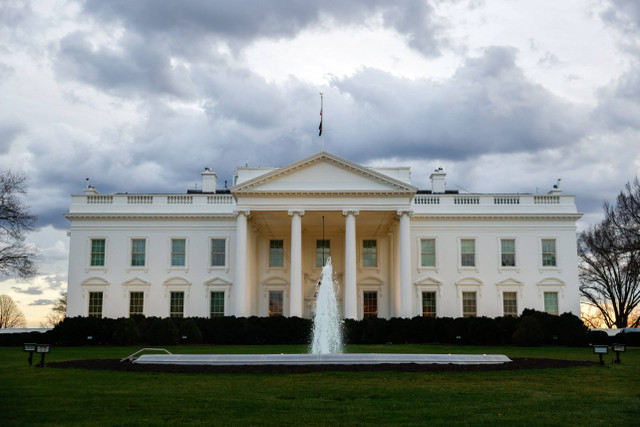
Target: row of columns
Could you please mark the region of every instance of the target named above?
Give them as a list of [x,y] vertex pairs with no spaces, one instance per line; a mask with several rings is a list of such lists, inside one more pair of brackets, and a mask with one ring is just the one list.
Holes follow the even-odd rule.
[[[251,316],[247,276],[247,220],[251,211],[245,210],[236,210],[236,247],[234,293],[234,316],[244,317]],[[345,268],[343,290],[344,288],[344,318],[357,319],[357,297],[356,274],[357,265],[356,218],[359,214],[359,210],[343,210],[342,213],[345,218],[345,249],[344,256]],[[302,217],[306,211],[299,209],[288,210],[288,215],[291,216],[291,244],[290,306],[289,315],[293,317],[303,317],[302,272]],[[399,225],[400,291],[401,300],[399,316],[407,318],[412,316],[411,267],[410,222],[411,210],[398,210]]]

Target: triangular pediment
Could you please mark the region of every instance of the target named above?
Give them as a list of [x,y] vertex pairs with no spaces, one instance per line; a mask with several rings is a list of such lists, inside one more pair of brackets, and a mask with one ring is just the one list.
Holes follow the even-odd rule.
[[411,194],[416,192],[417,188],[397,179],[346,160],[326,152],[321,152],[307,158],[259,176],[232,187],[231,192],[235,194],[246,194],[311,193],[326,194],[337,193],[380,193]]

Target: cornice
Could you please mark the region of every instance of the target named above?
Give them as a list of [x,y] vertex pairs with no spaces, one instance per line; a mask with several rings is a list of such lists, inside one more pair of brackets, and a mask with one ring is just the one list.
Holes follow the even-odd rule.
[[64,213],[63,215],[68,219],[72,221],[77,220],[235,220],[233,213],[225,214],[178,214],[163,213],[151,214],[129,213]]
[[277,191],[259,191],[243,190],[235,193],[235,195],[259,197],[275,197],[279,196],[296,197],[314,197],[323,196],[327,197],[340,196],[346,196],[375,197],[384,196],[413,197],[415,193],[414,191],[402,191],[348,190],[307,190]]
[[[324,160],[343,168],[359,174],[393,186],[399,189],[400,193],[415,194],[418,188],[394,178],[372,170],[330,153],[323,151],[283,167],[253,178],[245,182],[231,188],[231,194],[244,194],[251,192],[251,188],[262,183],[268,182],[277,177],[286,176],[297,171]],[[395,192],[389,191],[381,194],[398,194]],[[354,192],[346,192],[343,194],[354,194]],[[306,194],[316,194],[316,192],[309,192]],[[325,192],[331,194],[334,192]]]
[[566,220],[577,221],[584,215],[580,213],[560,214],[556,213],[548,214],[526,214],[528,213],[516,214],[477,213],[469,214],[438,214],[416,213],[414,212],[412,219],[418,219],[441,220],[541,220],[550,221],[557,220],[568,221]]

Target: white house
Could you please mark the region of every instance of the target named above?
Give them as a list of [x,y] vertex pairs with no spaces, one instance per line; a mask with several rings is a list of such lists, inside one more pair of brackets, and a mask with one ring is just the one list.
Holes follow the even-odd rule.
[[548,194],[464,194],[445,190],[445,173],[439,168],[431,174],[431,190],[420,190],[411,184],[409,168],[368,168],[323,151],[281,168],[239,167],[230,190],[217,190],[215,173],[207,169],[202,174],[202,190],[191,190],[184,194],[100,194],[89,186],[83,194],[73,195],[70,210],[70,256],[67,316],[126,317],[137,313],[149,316],[287,316],[312,317],[322,262],[331,256],[344,317],[485,316],[519,315],[525,307],[557,314],[569,311],[579,316],[578,271],[576,249],[576,222],[580,217],[573,197],[555,189]]

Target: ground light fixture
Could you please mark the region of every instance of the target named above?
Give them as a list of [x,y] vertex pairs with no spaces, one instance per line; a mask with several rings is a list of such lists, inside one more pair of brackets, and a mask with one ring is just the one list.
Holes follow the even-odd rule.
[[35,353],[37,344],[35,343],[24,343],[23,346],[23,351],[25,352],[29,352],[29,356],[28,360],[30,367],[32,364],[33,357],[33,353],[34,351]]
[[599,355],[599,359],[600,365],[604,365],[603,355],[609,354],[608,353],[608,345],[593,345],[593,353]]
[[50,344],[37,344],[36,347],[36,352],[41,354],[41,359],[40,363],[35,366],[40,367],[42,368],[44,367],[45,355],[50,352]]
[[616,354],[616,358],[615,363],[620,364],[621,362],[620,357],[620,353],[626,351],[626,344],[618,344],[614,343],[612,346],[612,350],[617,353]]

